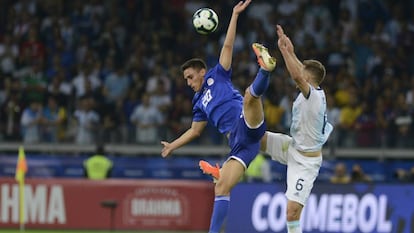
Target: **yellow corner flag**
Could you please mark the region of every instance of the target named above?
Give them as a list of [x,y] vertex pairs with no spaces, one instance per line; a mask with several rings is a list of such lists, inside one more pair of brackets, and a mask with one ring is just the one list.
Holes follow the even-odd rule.
[[17,182],[21,183],[22,181],[24,184],[24,178],[28,168],[25,156],[25,154],[23,146],[20,146],[19,149],[18,158],[16,166],[15,178]]
[[25,179],[25,175],[28,169],[23,146],[20,146],[19,149],[18,158],[16,166],[15,178],[19,185],[19,216],[20,230],[24,232],[24,221],[25,223],[24,215],[25,217],[24,208],[25,210],[24,205],[25,205],[24,200],[24,193]]

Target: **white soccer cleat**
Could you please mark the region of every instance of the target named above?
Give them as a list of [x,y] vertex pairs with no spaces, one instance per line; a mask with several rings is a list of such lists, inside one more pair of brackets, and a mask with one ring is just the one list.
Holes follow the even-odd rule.
[[269,53],[267,48],[261,44],[257,43],[253,43],[252,46],[253,50],[255,53],[257,57],[257,60],[261,68],[265,70],[270,72],[274,70],[276,66],[276,58],[272,57]]

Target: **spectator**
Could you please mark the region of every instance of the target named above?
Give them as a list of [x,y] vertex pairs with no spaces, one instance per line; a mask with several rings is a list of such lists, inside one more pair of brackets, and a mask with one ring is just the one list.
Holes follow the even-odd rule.
[[393,132],[394,137],[395,135],[395,143],[396,147],[403,148],[410,147],[414,145],[414,141],[412,137],[414,133],[413,130],[414,126],[413,113],[409,112],[408,106],[405,101],[404,93],[399,93],[395,102],[395,108],[394,106],[395,113],[392,124]]
[[171,87],[171,82],[169,78],[164,74],[163,75],[163,70],[161,66],[160,65],[156,65],[153,70],[153,75],[149,77],[147,83],[146,88],[146,92],[147,92],[151,94],[155,92],[156,92],[159,87],[160,83],[162,83],[163,87],[165,92],[169,92]]
[[66,107],[70,107],[68,106],[74,102],[70,100],[71,95],[72,91],[72,87],[71,84],[66,81],[65,79],[63,70],[59,70],[55,76],[52,79],[48,85],[47,90],[48,95],[53,96],[56,98],[58,105]]
[[343,108],[341,109],[339,121],[339,132],[338,139],[339,145],[346,147],[351,147],[355,146],[356,142],[355,141],[355,136],[356,132],[355,129],[355,125],[357,118],[361,115],[362,111],[362,109],[358,101],[358,97],[353,95],[349,97],[351,99],[349,104]]
[[21,139],[21,117],[24,107],[23,103],[21,90],[20,83],[17,79],[5,79],[5,88],[6,96],[5,100],[1,106],[1,112],[0,117],[2,125],[1,128],[5,139],[9,141],[15,141]]
[[[166,89],[164,81],[160,80],[158,80],[157,86],[153,93],[150,96],[150,105],[155,106],[161,114],[162,116],[162,123],[165,123],[167,114],[168,114],[170,107],[171,109],[172,102],[171,97],[169,93]],[[159,135],[164,139],[166,135]],[[165,133],[165,130],[161,130],[164,131],[159,133]]]
[[275,131],[280,132],[281,130],[282,118],[285,111],[284,108],[281,107],[278,102],[276,103],[270,99],[265,99],[263,105],[264,103],[264,114],[267,126],[269,131]]
[[115,72],[113,72],[107,76],[106,76],[103,87],[103,96],[104,96],[107,103],[110,104],[115,105],[116,102],[121,101],[126,97],[128,88],[130,84],[130,80],[126,73],[124,68],[122,65],[118,65]]
[[365,173],[362,168],[359,164],[354,164],[352,168],[351,178],[351,182],[371,182],[372,180],[372,178],[366,174]]
[[115,73],[115,64],[114,57],[110,56],[108,58],[107,56],[104,60],[102,67],[100,67],[99,72],[99,79],[103,81],[105,81],[109,75],[111,75],[114,71]]
[[27,72],[22,78],[24,100],[29,102],[33,100],[44,102],[47,91],[47,81],[45,76],[43,72],[43,65],[40,61],[35,61],[27,71]]
[[280,101],[280,104],[281,108],[285,110],[284,113],[284,115],[282,121],[282,132],[286,132],[285,133],[289,132],[289,129],[292,122],[292,106],[293,102],[296,97],[296,88],[291,86],[291,84],[284,88],[286,88],[285,94]]
[[298,11],[299,7],[299,1],[291,0],[281,0],[276,9],[278,14],[279,14],[285,18],[287,19],[291,17],[294,17],[294,14]]
[[404,169],[402,169],[400,168],[395,171],[395,174],[397,178],[399,181],[408,182],[414,182],[414,166],[407,171]]
[[[340,9],[338,25],[340,27],[341,37],[340,35],[341,40],[340,41],[342,45],[347,45],[351,39],[351,38],[356,27],[355,17],[353,17],[350,9],[345,6]],[[346,1],[341,1],[342,4]]]
[[44,120],[42,130],[42,142],[59,142],[65,140],[65,131],[64,124],[67,119],[67,112],[65,108],[58,105],[56,98],[51,95],[47,100],[47,104],[43,110],[43,114]]
[[40,126],[44,121],[42,114],[42,105],[40,101],[36,100],[32,100],[29,106],[24,109],[21,120],[22,130],[22,134],[23,142],[26,143],[36,143],[41,141],[40,128]]
[[133,113],[136,107],[141,103],[139,98],[138,97],[138,93],[142,93],[133,87],[128,90],[127,96],[124,102],[123,103],[122,110],[123,108],[122,114],[125,119],[125,124],[123,127],[122,132],[123,136],[126,140],[127,143],[131,143],[135,142],[135,126],[131,121],[131,116]]
[[172,139],[179,137],[182,134],[191,126],[192,120],[192,105],[191,101],[182,94],[178,92],[172,106],[169,111],[168,116],[168,120],[167,122],[171,135],[167,138]]
[[347,169],[345,164],[340,162],[341,163],[336,164],[336,165],[334,169],[334,173],[332,177],[330,178],[330,182],[334,184],[347,184],[351,182],[351,178],[348,174]]
[[29,30],[27,36],[27,40],[24,41],[21,45],[20,51],[22,55],[28,53],[30,58],[31,59],[40,62],[44,62],[44,60],[46,52],[45,47],[41,40],[40,40],[38,31],[36,27],[32,26]]
[[303,19],[303,25],[305,25],[305,30],[311,32],[313,27],[314,29],[316,24],[318,24],[317,21],[322,22],[321,26],[321,30],[324,31],[329,31],[332,27],[332,14],[329,10],[326,4],[324,4],[322,0],[312,0],[312,1],[305,4],[309,5],[305,8],[305,11]]
[[85,96],[79,99],[79,106],[75,111],[73,115],[74,119],[76,122],[76,129],[75,144],[91,144],[96,142],[96,135],[97,131],[100,121],[100,117],[98,113],[93,109],[93,98]]
[[354,128],[356,132],[356,142],[358,147],[372,147],[378,145],[377,136],[377,122],[376,115],[373,108],[372,104],[366,101],[361,104],[361,113],[355,121]]
[[124,142],[124,138],[122,132],[122,131],[125,126],[125,119],[122,114],[118,114],[118,112],[122,112],[123,103],[120,99],[113,104],[105,106],[102,115],[103,115],[102,120],[102,125],[100,135],[100,142],[105,143],[115,143]]
[[334,79],[336,83],[335,86],[335,90],[334,95],[335,101],[338,106],[338,107],[342,108],[350,104],[352,96],[353,96],[358,93],[355,87],[352,83],[353,77],[349,74],[347,70],[343,69],[340,69]]
[[3,40],[0,44],[0,69],[2,73],[11,75],[15,70],[16,64],[16,60],[18,56],[19,52],[19,49],[16,43],[13,39],[11,35],[7,34],[6,34],[3,39]]
[[393,136],[392,135],[389,131],[390,119],[392,115],[392,113],[389,108],[386,107],[384,99],[381,95],[376,100],[375,104],[375,108],[377,123],[376,121],[377,127],[377,133],[376,137],[377,137],[379,141],[381,146],[388,146],[389,140],[389,138]]
[[[119,63],[125,64],[125,75],[131,77],[130,88],[138,92],[137,99],[148,88],[152,95],[160,79],[164,81],[165,88],[173,104],[178,93],[192,96],[192,90],[185,85],[179,72],[173,70],[185,58],[202,56],[192,51],[204,52],[208,58],[214,58],[225,30],[219,27],[216,32],[208,37],[197,37],[188,18],[202,5],[204,1],[178,1],[159,4],[159,1],[118,1],[107,4],[100,1],[3,1],[2,29],[3,35],[0,39],[0,71],[16,83],[22,82],[16,95],[0,88],[0,100],[10,102],[15,112],[2,110],[0,127],[6,141],[20,139],[20,117],[23,109],[14,108],[12,99],[24,97],[21,106],[30,99],[52,95],[58,98],[58,104],[67,109],[68,113],[73,113],[75,100],[85,95],[95,96],[98,111],[110,96],[101,97],[103,84],[108,76],[115,73],[114,66]],[[297,45],[295,49],[304,56],[326,59],[328,80],[323,87],[334,95],[336,104],[341,111],[348,112],[351,95],[373,104],[379,97],[383,98],[382,110],[375,109],[376,123],[372,129],[380,138],[378,142],[389,147],[414,148],[414,143],[412,139],[414,123],[408,124],[406,119],[413,118],[413,105],[414,62],[412,51],[414,47],[414,15],[409,13],[413,3],[409,1],[362,1],[354,0],[340,1],[334,4],[330,1],[318,0],[307,1],[299,0],[284,0],[272,2],[260,0],[255,2],[248,11],[247,19],[239,21],[235,51],[247,51],[248,41],[262,41],[271,45],[275,22],[296,27],[289,27]],[[278,131],[285,132],[289,125],[290,101],[297,93],[288,82],[276,81],[277,92],[269,92],[263,97],[271,101],[270,113],[275,105],[285,109]],[[249,80],[242,80],[256,67],[251,53],[243,52],[235,56],[234,81],[236,88],[243,90]],[[338,134],[340,147],[356,146],[352,137],[356,132],[355,124],[347,127],[340,123],[335,130]],[[216,2],[213,7],[224,20],[230,16],[224,13],[230,6],[227,1]],[[205,134],[200,138],[200,142],[211,142],[216,134]],[[129,115],[120,110],[116,115],[129,119]],[[124,90],[117,82],[109,88]],[[214,59],[208,59],[208,64],[215,64]],[[310,49],[310,45],[317,45],[319,49]],[[406,106],[407,113],[402,113],[402,106]],[[400,100],[399,94],[404,94],[404,100]],[[204,47],[195,51],[193,47]],[[72,98],[71,93],[76,94],[76,98]],[[353,121],[352,117],[344,121]],[[155,14],[162,16],[153,18]],[[275,128],[273,121],[271,127]]]
[[61,36],[64,41],[66,46],[68,49],[72,49],[73,47],[75,35],[74,36],[74,32],[75,34],[73,26],[70,22],[70,20],[68,16],[66,15],[64,15],[60,22],[60,30]]
[[150,104],[150,95],[146,93],[142,97],[141,104],[136,107],[130,118],[131,122],[135,125],[136,129],[136,142],[142,144],[153,144],[157,143],[160,139],[158,133],[158,128],[163,122],[164,118],[163,116],[156,106]]
[[59,68],[63,65],[64,69],[71,70],[74,68],[75,62],[75,53],[69,47],[65,45],[63,39],[59,38],[60,39],[55,39],[54,44],[54,48],[51,48],[50,55],[49,54],[51,61],[49,63],[54,66]]
[[76,97],[78,98],[85,95],[86,94],[91,94],[87,92],[89,91],[93,93],[92,94],[96,91],[101,87],[101,83],[100,79],[96,75],[92,73],[92,69],[87,64],[83,64],[82,66],[81,64],[81,69],[77,76],[72,80],[72,84],[75,92]]
[[[259,20],[260,22],[268,32],[267,32],[269,36],[273,36],[274,34],[274,30],[270,31],[270,28],[274,29],[274,27],[269,20],[269,15],[274,14],[272,13],[277,11],[274,9],[272,4],[270,2],[266,1],[257,1],[254,5],[253,3],[249,9],[248,7],[247,14],[251,20]],[[244,50],[240,48],[234,50],[236,53],[242,50]],[[234,47],[237,47],[237,34],[236,37],[236,43],[235,41],[236,46]],[[239,42],[243,42],[242,40]]]
[[113,162],[105,156],[105,153],[104,148],[102,145],[98,145],[95,154],[92,155],[92,156],[85,160],[83,165],[84,167],[85,172],[85,176],[89,179],[94,180],[103,180],[109,178],[111,175],[111,171],[113,166]]

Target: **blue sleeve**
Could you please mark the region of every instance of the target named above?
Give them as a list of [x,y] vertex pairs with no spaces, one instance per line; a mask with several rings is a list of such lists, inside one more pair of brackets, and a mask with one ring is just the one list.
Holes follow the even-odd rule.
[[196,106],[194,106],[193,109],[193,120],[191,120],[195,122],[208,121],[207,115]]
[[231,79],[232,69],[226,70],[224,69],[220,63],[217,63],[217,65],[211,69],[209,71],[206,75],[206,77],[213,76],[217,79],[217,78],[219,79],[221,78],[225,80],[226,79],[230,80]]

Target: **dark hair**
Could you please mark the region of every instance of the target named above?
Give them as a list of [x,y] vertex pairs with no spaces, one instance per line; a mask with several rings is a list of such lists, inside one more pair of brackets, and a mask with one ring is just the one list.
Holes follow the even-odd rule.
[[309,72],[312,76],[314,81],[317,82],[318,85],[322,83],[326,75],[326,71],[324,65],[323,67],[322,63],[316,60],[305,60],[303,63],[305,67],[305,70]]
[[194,58],[187,61],[182,65],[181,66],[181,71],[184,72],[185,70],[189,68],[193,68],[197,70],[206,69],[207,69],[207,66],[205,62],[201,59],[197,58]]
[[100,155],[104,155],[105,153],[104,145],[100,144],[96,146],[96,150],[95,153]]

